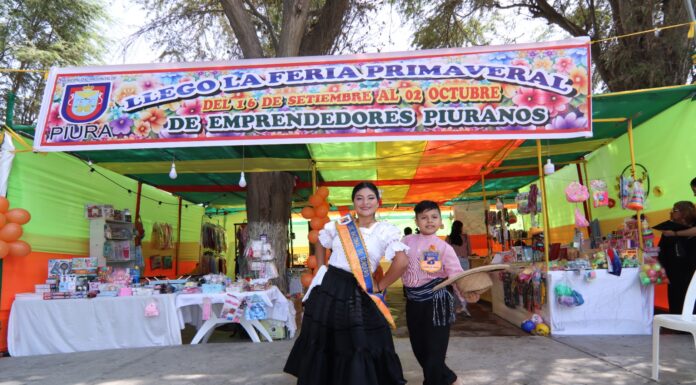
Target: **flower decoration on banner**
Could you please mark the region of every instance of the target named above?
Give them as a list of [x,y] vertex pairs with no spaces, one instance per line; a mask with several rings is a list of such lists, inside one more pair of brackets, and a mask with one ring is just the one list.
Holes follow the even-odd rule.
[[[320,187],[308,199],[310,206],[304,207],[301,212],[303,218],[309,220],[309,224],[311,229],[307,237],[311,243],[316,244],[319,238],[319,232],[330,220],[328,216],[329,208],[329,204],[327,199],[329,194],[329,189],[326,187]],[[307,270],[301,276],[301,283],[305,288],[309,286],[319,267],[316,256],[310,255],[306,262]]]
[[15,257],[23,257],[29,255],[31,248],[29,244],[23,241],[19,240],[23,233],[22,225],[28,223],[31,217],[27,210],[20,208],[9,209],[10,203],[6,198],[0,196],[0,259],[6,256]]

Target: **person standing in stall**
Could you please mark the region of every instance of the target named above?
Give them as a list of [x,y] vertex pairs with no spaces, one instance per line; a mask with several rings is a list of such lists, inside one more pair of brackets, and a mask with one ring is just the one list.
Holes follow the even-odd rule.
[[[455,320],[453,295],[447,287],[433,291],[435,286],[445,281],[447,277],[453,276],[463,271],[454,249],[447,243],[437,237],[436,232],[442,225],[441,212],[436,202],[425,200],[415,206],[416,223],[420,233],[405,237],[403,241],[409,248],[408,253],[409,263],[406,271],[402,278],[407,298],[406,307],[406,314],[409,337],[413,351],[424,373],[424,385],[459,385],[464,383],[446,364],[445,359],[448,345],[450,326]],[[467,298],[473,302],[478,301],[478,295]]]
[[[687,290],[693,275],[696,270],[696,237],[682,236],[662,236],[658,245],[660,249],[658,259],[665,270],[669,279],[668,294],[669,312],[673,314],[681,314]],[[666,224],[675,228],[683,228],[683,230],[664,230],[663,234],[669,231],[675,233],[686,232],[696,224],[696,209],[693,203],[686,201],[675,202],[670,213],[670,221],[656,226],[656,230],[660,231],[662,225]]]
[[[403,274],[408,265],[407,246],[401,242],[402,234],[397,227],[387,222],[376,220],[375,214],[380,205],[380,195],[376,185],[363,181],[353,188],[352,199],[356,217],[346,216],[337,221],[330,222],[320,231],[315,253],[320,268],[310,286],[305,299],[301,331],[285,364],[284,371],[297,377],[297,385],[382,385],[405,384],[401,363],[395,350],[390,328],[396,326],[383,300],[383,291]],[[382,256],[393,263],[380,280],[373,281],[372,277]],[[325,247],[332,250],[328,268],[324,265]]]
[[[452,223],[450,234],[446,237],[445,242],[451,245],[456,255],[463,270],[469,270],[469,262],[468,258],[471,253],[471,249],[468,236],[463,230],[463,222],[456,220]],[[471,315],[468,310],[466,301],[455,295],[455,306],[457,314],[463,314],[470,317]]]

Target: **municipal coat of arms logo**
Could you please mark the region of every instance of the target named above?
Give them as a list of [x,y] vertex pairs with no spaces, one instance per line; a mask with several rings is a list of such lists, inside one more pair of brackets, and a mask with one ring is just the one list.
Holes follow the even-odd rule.
[[74,84],[66,86],[61,107],[61,114],[64,120],[75,124],[91,122],[99,119],[106,109],[108,105],[111,88],[111,83],[91,83],[89,84]]

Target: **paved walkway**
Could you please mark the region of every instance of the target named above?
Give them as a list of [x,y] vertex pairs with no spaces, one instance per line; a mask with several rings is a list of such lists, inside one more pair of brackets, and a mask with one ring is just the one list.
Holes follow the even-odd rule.
[[[33,384],[90,385],[200,384],[289,385],[296,383],[294,378],[281,371],[293,341],[281,341],[272,343],[215,343],[169,347],[102,351],[55,355],[0,359],[0,384],[7,385]],[[650,336],[552,338],[527,336],[523,337],[452,337],[447,363],[470,384],[605,384],[630,385],[650,383]],[[696,355],[692,337],[688,335],[664,335],[663,339],[662,384],[696,384]],[[408,339],[396,337],[395,342],[409,384],[422,384],[420,368],[412,355]]]

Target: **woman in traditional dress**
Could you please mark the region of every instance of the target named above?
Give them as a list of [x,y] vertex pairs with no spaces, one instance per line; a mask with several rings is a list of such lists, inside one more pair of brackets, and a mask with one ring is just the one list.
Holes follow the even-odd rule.
[[[325,248],[333,250],[327,268],[322,266],[307,291],[301,330],[288,358],[284,370],[298,378],[297,385],[382,385],[405,384],[400,360],[395,351],[390,326],[394,327],[393,320],[383,300],[382,292],[403,274],[408,264],[408,258],[404,252],[409,248],[401,242],[401,230],[386,222],[376,220],[375,214],[380,204],[379,191],[373,183],[363,182],[353,187],[352,198],[356,217],[345,216],[338,221],[330,222],[320,231],[315,253],[319,266],[324,264]],[[393,263],[381,279],[373,281],[372,277],[382,256]]]

